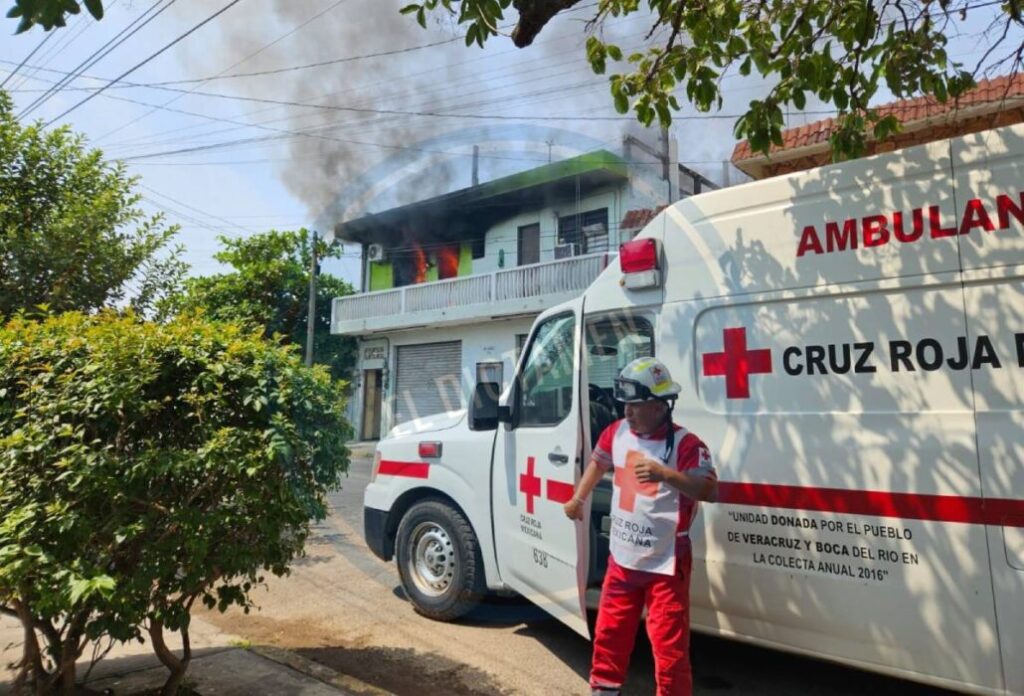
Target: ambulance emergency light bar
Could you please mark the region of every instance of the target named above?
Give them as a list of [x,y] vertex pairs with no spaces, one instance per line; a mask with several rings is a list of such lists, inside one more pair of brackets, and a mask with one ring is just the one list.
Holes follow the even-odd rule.
[[619,284],[627,289],[646,289],[660,286],[661,280],[658,264],[660,256],[659,241],[651,237],[629,241],[621,245],[619,251],[619,260],[620,268],[623,274]]

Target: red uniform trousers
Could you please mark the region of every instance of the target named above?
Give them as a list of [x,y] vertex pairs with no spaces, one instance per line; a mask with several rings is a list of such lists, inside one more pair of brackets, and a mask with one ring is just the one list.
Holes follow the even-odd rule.
[[692,678],[689,654],[689,592],[692,555],[689,539],[681,539],[678,549],[676,575],[670,576],[624,568],[610,558],[602,589],[595,635],[590,685],[596,692],[616,693],[625,680],[643,608],[647,608],[647,630],[654,655],[658,696],[690,696],[692,692]]

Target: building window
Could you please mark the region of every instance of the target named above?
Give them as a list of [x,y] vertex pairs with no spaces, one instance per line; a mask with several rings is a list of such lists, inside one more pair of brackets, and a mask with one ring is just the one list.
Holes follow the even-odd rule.
[[596,253],[608,251],[608,208],[603,208],[558,218],[558,245],[562,250],[556,249],[556,258],[581,254]]
[[483,259],[486,253],[485,235],[481,235],[477,237],[474,237],[471,241],[471,255],[472,259]]
[[540,263],[540,227],[538,223],[518,227],[517,266]]

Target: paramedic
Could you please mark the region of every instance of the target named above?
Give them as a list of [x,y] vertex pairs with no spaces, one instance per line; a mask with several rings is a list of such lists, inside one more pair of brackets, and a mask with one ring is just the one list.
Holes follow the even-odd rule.
[[648,357],[632,361],[621,372],[614,386],[614,397],[625,404],[625,418],[612,424],[603,432],[572,499],[565,504],[565,512],[570,519],[583,520],[584,502],[605,473],[614,470],[611,518],[610,557],[601,596],[595,633],[590,685],[594,695],[618,694],[625,678],[642,610],[647,606],[647,629],[655,659],[658,696],[689,696],[693,688],[689,655],[689,596],[691,553],[688,531],[700,501],[714,501],[717,497],[717,479],[707,447],[699,438],[672,422],[672,410],[681,389],[662,363]]

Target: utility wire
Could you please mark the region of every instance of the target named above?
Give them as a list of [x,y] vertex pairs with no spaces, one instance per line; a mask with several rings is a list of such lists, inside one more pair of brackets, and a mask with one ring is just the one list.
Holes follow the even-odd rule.
[[[517,52],[519,49],[510,49],[496,54],[488,54],[466,60],[465,63],[472,63],[494,59],[506,54]],[[315,98],[324,98],[355,91],[362,91],[363,87],[359,84],[350,88],[337,92],[325,94]],[[162,135],[167,135],[185,130],[189,130],[198,127],[195,125],[173,129],[160,134],[156,134],[156,138]],[[123,81],[119,87],[128,88],[146,86],[151,83],[132,83],[127,81]],[[529,63],[549,61],[553,54],[547,54],[525,62]],[[281,108],[276,106],[270,106],[252,111],[244,115],[250,115]],[[524,74],[520,66],[512,66],[506,69],[509,72],[518,76]],[[538,46],[547,43],[553,43],[561,41],[562,37],[555,36],[538,43]],[[412,78],[429,73],[432,70],[424,70],[404,76],[407,78]],[[577,46],[557,53],[553,55],[560,55],[577,52]],[[286,117],[272,119],[263,123],[270,123],[292,119],[292,116],[284,116]],[[229,131],[234,129],[222,129],[218,131],[210,131],[201,135],[212,135],[223,132]],[[570,12],[589,8],[596,5],[592,4],[588,6],[581,6],[574,8]],[[63,71],[46,69],[44,68],[45,71],[66,75]],[[91,90],[96,88],[68,88],[72,90]],[[631,19],[627,18],[620,23],[625,24],[630,23]],[[89,79],[107,79],[91,76],[85,76]],[[540,69],[550,69],[551,65],[544,65]],[[414,96],[420,94],[419,90],[411,92]],[[575,61],[567,61],[560,65],[567,65]],[[354,125],[365,126],[365,121]],[[388,95],[384,98],[391,98],[397,95]],[[646,28],[639,36],[646,34]],[[159,87],[152,87],[155,89],[163,89]],[[473,82],[473,77],[468,80]],[[310,114],[311,117],[316,114]]]
[[140,182],[139,186],[153,194],[166,199],[177,205],[181,206],[189,210],[237,229],[247,233],[248,230],[226,219],[200,209],[177,199],[167,194],[156,190]]
[[171,0],[157,11],[157,7],[166,0],[155,0],[157,1],[108,41],[76,66],[67,76],[38,97],[18,115],[19,119],[23,119],[58,93],[67,85],[91,67],[107,56],[170,7],[177,0]]
[[257,77],[275,75],[304,70],[335,65],[368,59],[397,55],[448,44],[461,41],[463,37],[457,36],[452,38],[399,49],[358,55],[298,65],[242,73],[224,74],[219,74],[202,78],[195,78],[148,83],[143,86],[152,87],[174,86],[208,82],[218,80]]
[[[281,41],[291,36],[312,22],[333,10],[349,0],[336,0],[336,2],[299,25],[224,69],[221,73],[226,72],[246,62],[267,50]],[[94,142],[99,142],[112,135],[146,118],[162,108],[167,107],[171,104],[181,99],[187,95],[179,94],[162,105],[157,106],[127,122],[99,136]],[[215,79],[219,76],[213,76],[197,83],[202,85],[205,80]]]
[[44,127],[48,127],[90,101],[111,86],[150,62],[193,33],[218,17],[242,0],[232,0],[228,4],[188,30],[157,51],[135,65],[102,87],[46,123]]
[[37,52],[53,37],[56,32],[49,32],[21,62],[7,76],[0,85],[0,89],[6,86],[9,81],[15,76],[33,55]]
[[[76,22],[60,32],[50,32],[50,35],[61,33],[60,38],[48,46],[36,59],[38,66],[48,65],[50,61],[57,57],[76,40],[82,36],[96,22],[87,22],[80,16]],[[29,66],[27,70],[16,83],[12,83],[10,92],[14,91],[22,86],[39,71],[39,67]]]
[[[326,128],[334,128],[329,124],[325,126],[316,126],[306,131],[299,131],[243,122],[164,106],[155,105],[142,101],[116,95],[104,94],[104,98],[144,106],[150,106],[161,108],[166,111],[244,127],[253,127],[279,134],[274,136],[244,138],[223,143],[201,146],[200,149],[211,147],[218,148],[238,144],[265,143],[299,137],[303,137],[362,146],[456,157],[469,157],[470,153],[434,149],[348,139],[312,132]],[[581,87],[594,86],[588,82],[575,85],[562,86],[523,95],[523,99],[538,94],[545,94],[555,91],[562,95]],[[499,155],[490,155],[484,154],[480,157],[487,159],[540,162],[547,162],[546,158],[527,158]],[[652,160],[651,162],[632,161],[631,164],[661,164]],[[134,160],[147,155],[125,158],[118,158],[124,161]]]

